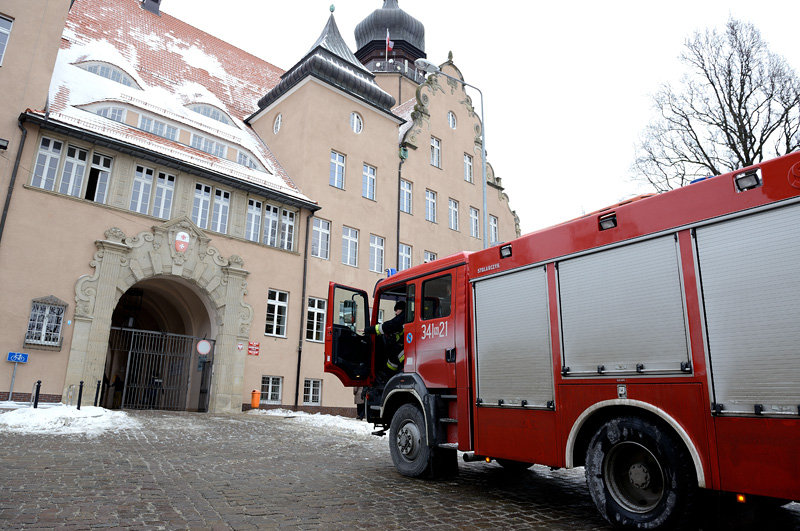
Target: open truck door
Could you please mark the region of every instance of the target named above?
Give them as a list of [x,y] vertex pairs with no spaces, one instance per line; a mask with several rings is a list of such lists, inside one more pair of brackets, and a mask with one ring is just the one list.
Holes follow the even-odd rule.
[[345,386],[370,386],[373,380],[372,354],[369,337],[363,333],[369,322],[369,310],[367,292],[330,282],[329,287],[326,321],[325,354],[324,371],[336,375]]

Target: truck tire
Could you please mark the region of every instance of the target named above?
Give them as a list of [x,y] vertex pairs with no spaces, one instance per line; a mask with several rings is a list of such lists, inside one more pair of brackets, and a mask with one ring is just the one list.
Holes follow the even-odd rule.
[[411,404],[405,404],[396,411],[391,421],[389,443],[393,463],[400,474],[410,477],[420,477],[429,473],[431,458],[431,449],[427,442],[426,427],[423,415],[419,408]]
[[663,429],[654,423],[637,417],[621,417],[609,420],[599,428],[590,441],[585,460],[585,476],[593,501],[604,518],[617,527],[633,529],[654,529],[664,527],[681,527],[690,521],[697,491],[697,482],[693,463],[682,441],[670,431]]

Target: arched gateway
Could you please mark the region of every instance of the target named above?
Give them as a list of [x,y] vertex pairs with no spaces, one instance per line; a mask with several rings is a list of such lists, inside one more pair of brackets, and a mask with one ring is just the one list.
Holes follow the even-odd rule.
[[[110,356],[109,340],[112,335],[112,319],[123,295],[135,297],[137,289],[146,289],[167,300],[171,294],[183,292],[182,301],[172,304],[179,313],[183,308],[182,335],[200,335],[215,340],[213,374],[207,408],[212,412],[230,412],[241,411],[245,354],[235,346],[247,342],[253,315],[253,308],[245,302],[247,271],[243,269],[243,260],[237,254],[225,259],[216,248],[208,246],[211,240],[185,216],[130,237],[115,227],[106,230],[104,239],[95,241],[98,250],[90,264],[95,270],[94,275],[82,275],[76,283],[76,303],[74,332],[66,376],[64,397],[69,385],[83,381],[89,383],[103,379]],[[158,320],[151,310],[151,320]]]

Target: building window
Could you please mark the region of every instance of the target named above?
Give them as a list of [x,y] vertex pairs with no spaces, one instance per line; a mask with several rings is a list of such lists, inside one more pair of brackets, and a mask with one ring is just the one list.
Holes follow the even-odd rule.
[[412,213],[412,183],[408,181],[401,179],[400,189],[400,211],[410,214]]
[[411,256],[412,250],[411,246],[401,243],[399,245],[399,258],[398,269],[403,270],[407,269],[411,267]]
[[189,109],[195,112],[225,124],[232,125],[233,123],[226,113],[220,109],[207,104],[194,104],[189,106]]
[[199,227],[205,229],[208,227],[208,222],[211,198],[211,186],[206,185],[199,183],[195,183],[195,190],[192,213],[192,221]]
[[317,406],[321,404],[321,389],[322,381],[317,379],[305,379],[304,382],[303,401],[303,405],[315,405]]
[[473,207],[470,207],[470,234],[472,237],[479,238],[480,236],[479,210]]
[[286,250],[293,251],[293,242],[295,219],[295,212],[283,209],[282,214],[282,222],[281,229],[280,248]]
[[267,204],[265,207],[264,226],[264,234],[263,243],[270,246],[277,247],[278,241],[278,234],[280,222],[279,213],[280,209],[276,206]]
[[436,214],[437,192],[430,190],[426,190],[426,207],[425,220],[436,223]]
[[223,234],[227,233],[227,226],[230,203],[230,192],[217,189],[215,189],[214,199],[210,230]]
[[260,404],[281,404],[282,384],[282,377],[276,376],[262,376],[261,391]]
[[31,183],[32,186],[48,190],[53,191],[55,186],[56,174],[59,163],[63,145],[62,142],[44,137],[41,140],[36,162]]
[[123,122],[125,115],[125,109],[118,107],[102,107],[97,110],[96,114],[117,122]]
[[431,137],[431,155],[430,164],[438,168],[441,168],[441,141],[435,137]]
[[459,216],[458,209],[459,205],[458,201],[453,199],[449,199],[449,228],[458,231],[459,229]]
[[89,72],[111,80],[129,87],[140,88],[133,78],[118,68],[106,63],[93,62],[89,63],[84,63],[77,66]]
[[270,289],[268,292],[268,297],[265,332],[265,335],[281,337],[286,337],[286,328],[288,308],[288,293],[281,291]]
[[63,194],[67,194],[76,197],[81,197],[81,191],[86,168],[88,163],[88,151],[69,145],[67,149],[66,159],[63,167],[59,192]]
[[163,219],[170,219],[171,213],[171,205],[174,193],[175,181],[175,176],[163,172],[159,172],[156,182],[156,186],[153,210],[153,216]]
[[467,154],[464,154],[464,180],[468,182],[473,183],[473,157]]
[[363,121],[361,117],[358,113],[354,112],[350,116],[350,126],[353,132],[359,135],[363,129]]
[[195,148],[220,158],[225,158],[226,154],[227,146],[221,143],[197,134],[192,134],[191,146]]
[[318,258],[329,259],[330,237],[330,222],[318,218],[314,218],[313,223],[313,228],[311,248],[311,255]]
[[434,261],[437,259],[437,254],[426,250],[425,252],[424,250],[424,262],[426,263]]
[[66,311],[66,304],[63,304],[53,297],[48,297],[44,299],[33,300],[25,340],[25,344],[33,345],[58,346],[61,344],[61,335],[63,319]]
[[326,300],[312,297],[308,298],[308,305],[306,329],[306,340],[316,342],[323,342],[324,340],[326,305]]
[[383,272],[384,266],[384,238],[382,237],[370,234],[370,271],[379,273]]
[[454,113],[452,111],[448,112],[448,122],[451,129],[456,129],[457,123],[456,117]]
[[342,263],[355,267],[358,267],[358,230],[343,225],[342,246]]
[[108,190],[112,163],[112,158],[110,157],[95,153],[92,158],[92,163],[89,174],[86,190],[84,197],[85,199],[104,204]]
[[253,199],[248,199],[248,206],[246,222],[245,237],[251,241],[258,242],[261,232],[262,203]]
[[277,135],[281,128],[282,124],[282,115],[280,112],[276,117],[273,124],[273,133]]
[[143,214],[148,214],[149,204],[153,183],[154,169],[136,165],[135,172],[129,210]]
[[345,167],[345,155],[339,153],[331,150],[330,169],[329,184],[337,188],[344,189]]
[[492,245],[499,242],[498,218],[491,215],[489,216],[490,242]]
[[12,28],[13,22],[12,20],[5,17],[0,16],[0,65],[2,65],[3,60],[8,41],[10,37],[10,33]]
[[[145,116],[141,116],[139,124],[139,128],[143,130],[164,138],[171,140],[176,141],[178,134],[178,129],[174,126],[165,123],[165,122]],[[194,144],[194,138],[193,140],[193,147],[200,147]],[[202,136],[197,138],[202,140]],[[212,153],[212,151],[207,151],[208,153]]]
[[363,197],[373,200],[375,200],[376,171],[376,168],[364,163],[363,168],[362,193]]
[[237,162],[241,165],[249,168],[261,171],[261,169],[257,162],[251,157],[247,154],[239,151],[237,158]]

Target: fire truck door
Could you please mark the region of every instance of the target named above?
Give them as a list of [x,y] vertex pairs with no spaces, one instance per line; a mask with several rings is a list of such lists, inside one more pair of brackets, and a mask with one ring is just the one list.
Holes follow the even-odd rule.
[[452,388],[456,387],[455,314],[455,305],[452,272],[421,280],[419,318],[415,323],[413,340],[416,346],[416,358],[412,364],[407,361],[407,371],[414,371],[414,363],[417,372],[429,387]]
[[372,356],[369,339],[363,332],[368,320],[369,310],[366,292],[330,282],[326,315],[325,355],[324,371],[336,375],[345,386],[354,386],[371,385],[372,376]]

